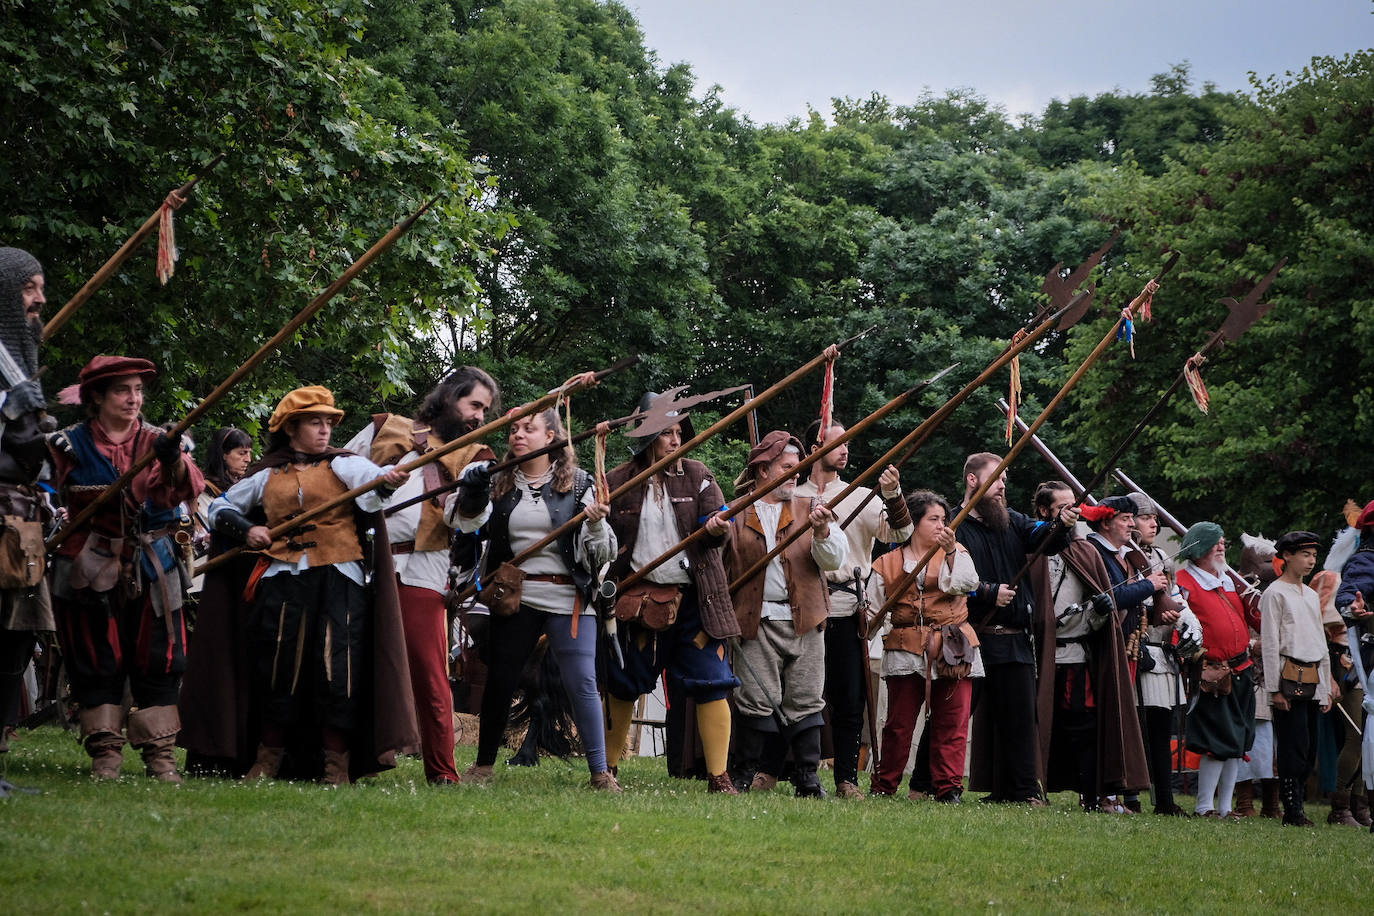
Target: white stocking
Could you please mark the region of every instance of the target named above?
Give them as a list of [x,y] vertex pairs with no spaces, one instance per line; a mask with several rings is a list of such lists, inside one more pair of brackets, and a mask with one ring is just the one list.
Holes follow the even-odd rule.
[[1224,762],[1207,756],[1202,756],[1199,761],[1198,772],[1198,787],[1197,802],[1195,810],[1196,814],[1204,814],[1214,809],[1214,798],[1218,784],[1223,772]]

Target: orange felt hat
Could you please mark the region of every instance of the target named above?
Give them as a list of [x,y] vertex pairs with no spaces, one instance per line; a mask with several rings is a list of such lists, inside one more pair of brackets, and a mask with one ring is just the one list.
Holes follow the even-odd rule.
[[290,419],[309,414],[322,414],[330,417],[336,421],[344,417],[344,412],[336,407],[332,391],[322,386],[315,385],[302,387],[289,392],[279,403],[269,419],[268,428],[270,432],[276,432]]

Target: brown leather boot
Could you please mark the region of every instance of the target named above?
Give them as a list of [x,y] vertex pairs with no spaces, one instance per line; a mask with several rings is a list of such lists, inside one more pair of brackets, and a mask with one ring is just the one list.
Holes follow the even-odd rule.
[[352,783],[349,767],[349,751],[324,750],[324,783],[333,787],[348,786]]
[[1259,816],[1259,812],[1255,810],[1253,804],[1255,797],[1255,786],[1253,780],[1244,780],[1236,783],[1235,790],[1235,803],[1230,816],[1238,818]]
[[270,747],[260,744],[257,750],[255,762],[244,777],[244,781],[254,781],[264,779],[272,779],[276,777],[283,761],[285,750],[280,747]]
[[728,771],[715,775],[707,775],[707,788],[708,794],[721,794],[735,796],[740,794],[734,785]]
[[125,742],[122,732],[123,713],[119,705],[106,704],[98,706],[80,709],[79,716],[81,742],[92,759],[91,773],[94,778],[102,780],[114,780],[119,778],[123,759],[122,752]]
[[177,769],[174,751],[176,737],[181,727],[177,707],[170,705],[139,708],[130,713],[128,724],[129,743],[140,750],[145,766],[145,774],[160,781],[179,784],[184,781]]
[[776,776],[762,772],[756,772],[750,785],[750,791],[771,791],[777,786],[778,780]]
[[1283,814],[1280,799],[1279,782],[1277,778],[1261,779],[1262,802],[1261,817],[1273,819],[1280,819]]
[[590,778],[590,786],[593,790],[609,792],[615,794],[621,794],[623,790],[616,779],[608,769],[597,773],[592,774]]
[[472,785],[485,786],[492,781],[494,774],[494,768],[490,765],[480,765],[473,763],[461,775],[462,782]]
[[1371,813],[1368,798],[1361,785],[1357,785],[1356,789],[1351,794],[1351,812],[1354,819],[1360,826],[1369,827],[1374,824],[1374,819],[1371,819]]
[[1333,791],[1330,796],[1331,809],[1327,819],[1328,824],[1360,827],[1362,825],[1354,817],[1351,810],[1351,793],[1347,791]]

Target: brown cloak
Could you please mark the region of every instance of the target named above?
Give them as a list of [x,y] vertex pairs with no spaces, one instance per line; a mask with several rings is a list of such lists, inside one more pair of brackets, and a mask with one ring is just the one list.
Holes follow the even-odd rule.
[[[1086,642],[1097,714],[1099,795],[1145,790],[1150,783],[1136,706],[1136,693],[1130,676],[1119,611],[1111,622],[1100,629]],[[1037,725],[1039,740],[1038,772],[1042,785],[1049,785],[1048,763],[1055,705],[1054,693],[1056,636],[1055,613],[1046,559],[1040,556],[1032,566],[1030,576],[1035,593],[1035,630],[1038,654]],[[1076,538],[1059,554],[1092,594],[1108,591],[1110,582],[1104,563],[1096,548],[1082,538]]]

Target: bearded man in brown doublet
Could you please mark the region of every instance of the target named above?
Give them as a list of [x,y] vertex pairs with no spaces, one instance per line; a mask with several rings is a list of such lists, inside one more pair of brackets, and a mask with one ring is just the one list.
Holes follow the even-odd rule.
[[825,797],[816,773],[820,755],[825,655],[823,628],[831,608],[823,572],[843,568],[847,544],[833,511],[809,498],[794,497],[796,465],[801,461],[802,444],[784,431],[773,431],[750,452],[747,468],[736,483],[738,493],[779,480],[785,481],[732,520],[717,512],[704,526],[711,535],[728,535],[726,558],[730,579],[738,578],[800,524],[810,529],[767,565],[763,572],[742,583],[731,596],[742,635],[736,665],[742,684],[737,694],[737,787],[772,788],[776,783],[788,742],[794,754],[794,783],[798,797]]
[[[448,630],[445,603],[453,528],[445,521],[445,507],[452,494],[446,493],[388,515],[387,530],[396,571],[416,718],[420,730],[425,776],[431,785],[455,785],[461,780],[455,766],[452,692],[448,680]],[[481,426],[488,412],[498,409],[499,387],[489,374],[475,367],[463,367],[452,373],[429,393],[414,420],[395,414],[378,414],[345,447],[347,451],[364,456],[382,468],[407,463]],[[456,480],[468,463],[495,458],[489,446],[476,442],[457,449],[424,466],[386,500],[384,507],[400,504]]]

